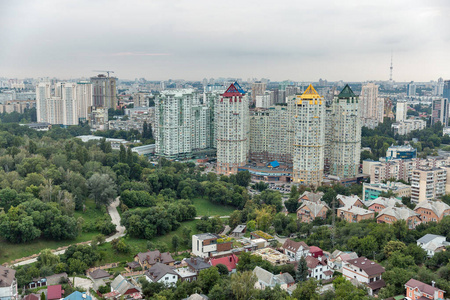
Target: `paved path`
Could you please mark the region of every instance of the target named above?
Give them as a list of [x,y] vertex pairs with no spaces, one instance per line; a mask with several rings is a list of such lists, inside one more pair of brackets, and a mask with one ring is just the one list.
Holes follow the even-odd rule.
[[[107,208],[108,212],[111,217],[112,221],[112,223],[116,225],[116,230],[117,232],[113,235],[107,238],[106,237],[106,242],[109,242],[116,238],[121,237],[125,235],[125,227],[120,225],[120,221],[121,219],[119,214],[117,210],[117,206],[118,206],[120,202],[118,196]],[[37,257],[29,259],[17,263],[11,266],[18,266],[25,265],[33,263],[37,261]],[[58,251],[54,251],[53,254],[60,255],[65,254],[65,250],[66,249]],[[70,245],[66,246],[69,247]]]
[[107,238],[105,242],[109,242],[116,238],[117,238],[121,237],[125,235],[125,227],[120,225],[121,218],[117,210],[118,205],[119,207],[120,202],[119,197],[117,197],[114,202],[111,203],[108,207],[108,212],[111,217],[112,221],[112,223],[116,225],[116,231],[117,231],[114,235]]
[[[199,216],[195,217],[196,220],[200,220],[202,217],[203,216]],[[220,216],[220,218],[228,218],[231,216]],[[210,218],[214,218],[214,216],[210,216],[209,218],[212,219]]]

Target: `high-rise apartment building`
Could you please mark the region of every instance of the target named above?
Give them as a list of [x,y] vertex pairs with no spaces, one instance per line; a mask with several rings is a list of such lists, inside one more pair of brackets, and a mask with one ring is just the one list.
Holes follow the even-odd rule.
[[51,83],[49,82],[40,82],[36,87],[36,101],[37,117],[37,121],[40,122],[46,122],[47,118],[47,101],[51,96]]
[[117,108],[116,85],[116,77],[108,77],[101,74],[97,76],[90,78],[93,88],[92,92],[93,102],[92,106],[100,107],[100,106],[108,108]]
[[89,109],[92,105],[92,84],[88,81],[79,81],[81,82],[77,82],[76,91],[76,95],[78,107],[78,119],[82,121],[84,121],[88,120],[89,110]]
[[149,105],[149,100],[150,94],[145,92],[138,92],[133,95],[134,108],[135,107],[148,107]]
[[412,97],[416,96],[416,86],[414,82],[415,81],[411,81],[407,86],[407,95],[408,97]]
[[336,176],[342,179],[356,177],[359,172],[361,144],[361,122],[358,114],[359,106],[359,99],[347,84],[338,96],[336,96],[331,107],[331,116],[325,121],[331,123],[329,135],[331,134],[329,138],[330,148],[330,159],[329,163],[330,167],[329,171],[331,175]]
[[265,82],[257,81],[252,84],[252,103],[256,103],[256,96],[259,96],[264,95],[267,85]]
[[450,80],[445,80],[443,86],[443,92],[442,94],[443,98],[447,98],[446,99],[450,100]]
[[220,96],[219,100],[216,104],[215,111],[216,112],[215,119],[217,123],[216,141],[217,147],[217,173],[222,174],[233,174],[237,173],[238,167],[243,166],[247,163],[249,146],[249,114],[248,101],[244,91],[236,83],[230,85],[228,89]]
[[445,98],[441,98],[439,99],[434,99],[432,103],[432,109],[431,124],[436,124],[434,123],[440,122],[444,127],[448,125],[449,111],[449,99]]
[[299,184],[316,187],[320,186],[323,180],[324,166],[325,123],[325,102],[323,97],[319,95],[312,85],[310,85],[302,95],[298,95],[290,101],[294,101],[293,106],[294,109],[293,114],[294,138],[293,143],[293,182]]
[[155,98],[155,113],[154,132],[157,155],[170,158],[179,158],[192,156],[195,151],[212,148],[211,130],[214,128],[211,124],[212,120],[212,112],[209,106],[200,103],[200,95],[192,89],[182,89],[178,90],[170,90],[162,91],[160,95]]
[[249,153],[251,161],[262,162],[268,162],[276,160],[283,164],[292,164],[292,143],[293,135],[291,118],[286,106],[277,105],[270,107],[267,109],[259,109],[251,112],[250,119],[250,146]]
[[406,120],[407,116],[407,102],[404,100],[399,100],[398,102],[397,100],[396,111],[396,122],[402,122]]
[[411,178],[411,201],[416,203],[429,200],[433,200],[438,198],[444,195],[450,191],[446,191],[447,174],[448,168],[443,167],[439,168],[426,169],[418,168],[413,170]]
[[192,106],[198,103],[198,95],[193,90],[188,89],[184,90],[172,90],[162,91],[155,101],[155,125],[154,132],[156,148],[156,155],[174,158],[184,154],[188,154],[192,151],[191,140],[191,110]]
[[384,99],[378,97],[378,90],[379,86],[373,83],[369,83],[362,86],[362,89],[359,102],[360,106],[359,110],[362,123],[362,125],[371,128],[375,128],[379,123],[383,122],[384,114]]

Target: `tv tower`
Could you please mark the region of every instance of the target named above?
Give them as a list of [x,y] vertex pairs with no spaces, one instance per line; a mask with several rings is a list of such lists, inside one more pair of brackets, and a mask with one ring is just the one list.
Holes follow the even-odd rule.
[[390,72],[390,77],[389,81],[391,82],[393,81],[392,77],[393,69],[393,55],[391,50],[391,57]]

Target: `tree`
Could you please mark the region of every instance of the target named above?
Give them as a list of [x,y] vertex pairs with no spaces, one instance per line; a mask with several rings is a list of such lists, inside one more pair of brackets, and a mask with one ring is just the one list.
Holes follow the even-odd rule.
[[254,286],[257,281],[256,277],[251,270],[243,272],[235,273],[231,275],[231,289],[234,295],[237,300],[243,300],[252,299],[252,297],[255,292]]
[[251,175],[249,171],[239,171],[236,176],[236,183],[241,186],[243,187],[247,187],[250,184],[251,180]]
[[295,276],[296,282],[301,282],[306,281],[308,274],[308,270],[307,263],[305,257],[302,256],[300,260],[299,259],[298,267],[295,273]]
[[42,292],[40,298],[40,300],[46,300],[46,297],[44,292]]
[[178,236],[176,235],[174,235],[172,239],[172,245],[176,253],[178,253],[177,251],[179,247],[180,241]]
[[117,194],[117,190],[116,185],[112,179],[108,174],[103,174],[95,173],[87,180],[86,184],[90,193],[90,196],[93,197],[98,207],[102,205],[107,205],[115,198]]
[[305,299],[318,300],[320,295],[316,292],[318,287],[318,282],[313,278],[310,279],[302,282],[298,284],[292,295],[294,298],[299,299]]
[[200,271],[199,276],[200,285],[201,285],[204,292],[208,293],[211,288],[216,284],[220,277],[220,274],[217,267],[210,267],[210,268]]
[[42,250],[37,260],[40,266],[40,267],[47,266],[51,266],[49,267],[56,265],[60,262],[60,258],[59,255],[54,255],[50,249],[45,249],[43,250]]
[[405,251],[407,247],[406,246],[403,242],[399,241],[389,241],[385,246],[383,250],[385,255],[389,258],[392,253],[396,251],[404,252]]
[[298,202],[299,201],[295,198],[291,198],[284,202],[286,208],[289,213],[295,213],[300,205]]
[[223,264],[217,264],[216,266],[218,270],[221,275],[227,275],[229,274],[228,267]]
[[120,146],[119,155],[119,162],[124,163],[126,163],[126,151],[125,147],[121,144]]

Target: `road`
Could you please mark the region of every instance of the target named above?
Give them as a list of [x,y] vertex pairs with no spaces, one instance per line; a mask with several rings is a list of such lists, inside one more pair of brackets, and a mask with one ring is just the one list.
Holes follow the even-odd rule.
[[[200,220],[202,217],[203,216],[199,216],[195,217],[196,220]],[[228,218],[231,216],[221,216],[218,218]],[[210,216],[209,218],[212,219],[210,218],[214,218],[214,216]]]
[[[118,196],[108,207],[108,212],[111,217],[112,221],[112,223],[116,225],[116,230],[117,232],[113,235],[107,238],[106,237],[106,242],[109,242],[116,238],[117,238],[121,237],[125,235],[125,227],[121,226],[120,223],[121,218],[117,210],[117,206],[118,206],[120,202]],[[33,258],[19,262],[11,266],[18,266],[25,265],[33,263],[37,261],[37,257]],[[52,252],[57,255],[61,255],[65,253],[65,249],[63,250],[58,251]]]

